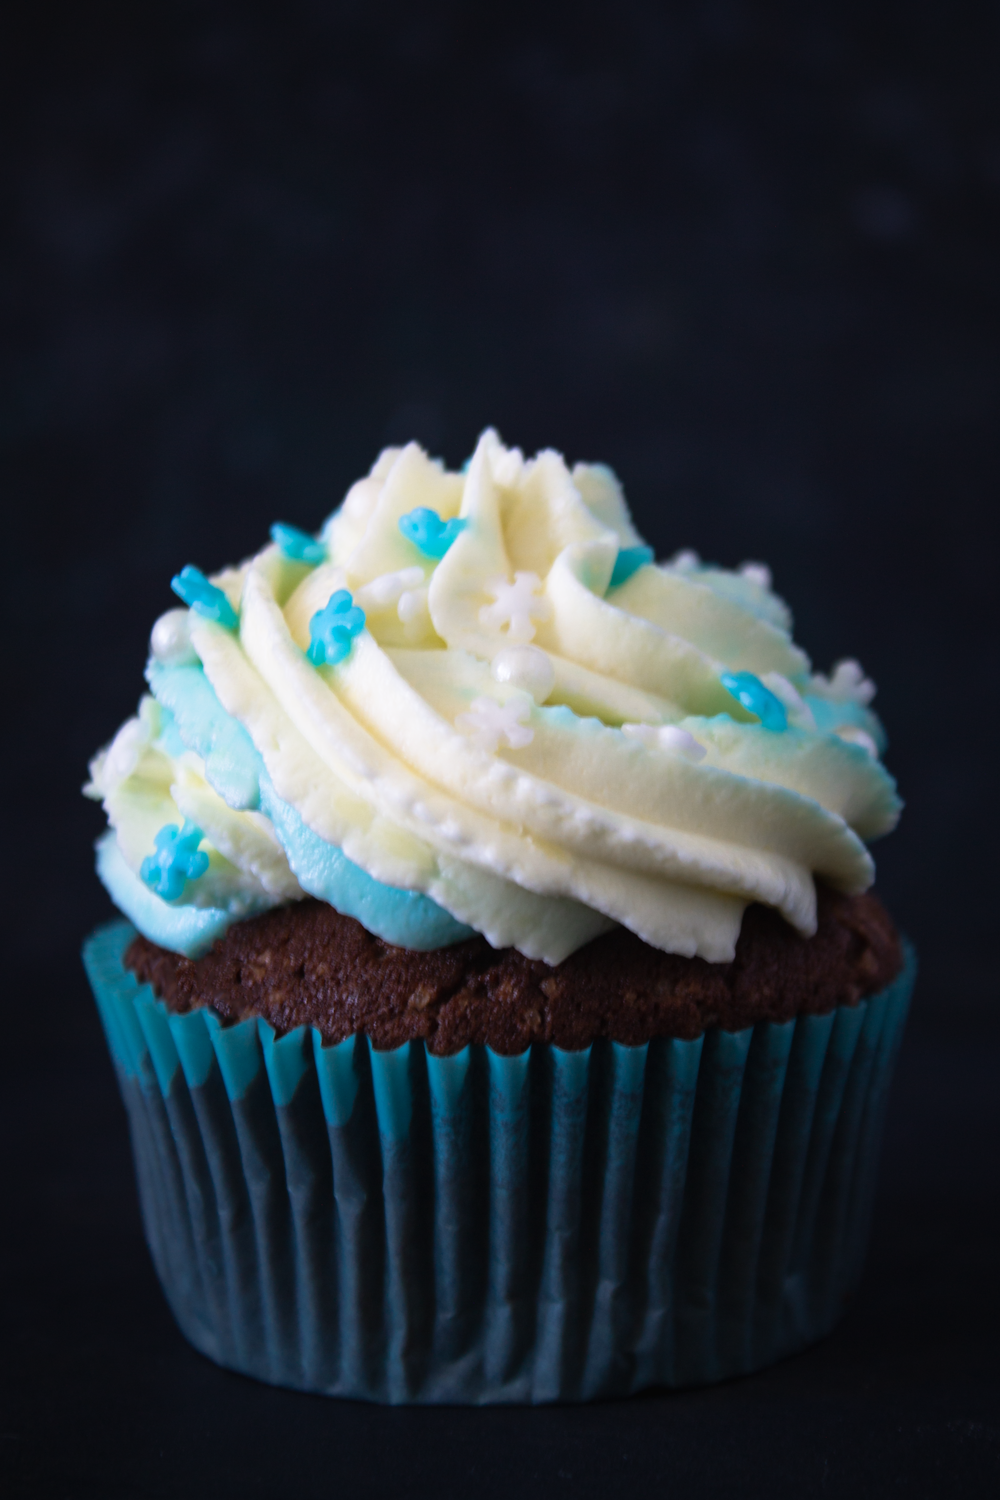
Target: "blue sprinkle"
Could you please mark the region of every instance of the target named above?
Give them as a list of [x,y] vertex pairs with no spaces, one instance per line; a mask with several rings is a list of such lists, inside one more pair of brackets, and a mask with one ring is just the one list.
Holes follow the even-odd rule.
[[469,523],[465,519],[453,518],[445,523],[436,512],[426,507],[420,507],[400,517],[398,524],[400,532],[425,555],[438,560],[442,559],[452,544]]
[[210,582],[200,570],[188,564],[171,581],[171,588],[180,599],[197,613],[231,630],[237,629],[238,618],[224,592]]
[[155,836],[154,843],[157,852],[143,860],[140,870],[142,881],[164,900],[173,901],[180,897],[188,880],[196,880],[208,870],[209,855],[197,847],[204,836],[203,831],[186,819],[181,829],[173,824],[164,825]]
[[746,709],[757,716],[764,728],[774,731],[782,731],[788,728],[787,713],[783,704],[754,674],[743,671],[734,673],[723,673],[720,678],[724,686]]
[[308,658],[316,667],[325,664],[334,665],[345,659],[350,652],[353,640],[365,626],[365,612],[359,607],[354,605],[350,591],[341,588],[333,594],[324,608],[314,614],[310,621],[309,627],[311,644],[308,650]]
[[608,588],[615,588],[623,584],[641,567],[653,561],[654,553],[651,547],[644,545],[620,548],[616,560]]
[[278,522],[271,525],[270,534],[273,542],[278,545],[284,555],[291,560],[305,563],[311,566],[316,566],[326,561],[327,551],[326,546],[301,530],[285,523]]

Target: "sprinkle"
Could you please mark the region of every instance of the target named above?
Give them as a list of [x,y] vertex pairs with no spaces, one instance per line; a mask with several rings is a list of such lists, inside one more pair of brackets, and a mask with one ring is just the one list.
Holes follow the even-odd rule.
[[819,689],[822,695],[836,701],[852,701],[867,707],[876,695],[876,685],[865,676],[863,669],[856,660],[848,659],[837,662],[829,681],[820,677],[814,680],[814,691]]
[[734,673],[722,673],[721,678],[723,686],[750,712],[756,715],[764,728],[774,731],[783,731],[789,726],[785,705],[752,673],[742,671]]
[[749,582],[764,590],[770,590],[772,583],[772,573],[766,564],[754,562],[744,562],[739,569],[739,574]]
[[277,522],[272,525],[270,532],[272,540],[280,549],[285,556],[291,560],[305,563],[311,566],[316,566],[327,560],[327,547],[303,531],[285,523]]
[[676,553],[668,565],[678,572],[693,572],[701,567],[701,560],[699,555],[695,550],[685,549]]
[[410,625],[419,621],[428,614],[428,590],[424,588],[406,590],[400,594],[397,606],[397,616],[404,625]]
[[617,588],[623,584],[641,567],[652,562],[654,558],[654,551],[650,546],[641,545],[632,547],[620,548],[614,566],[609,585],[609,589]]
[[636,739],[651,748],[662,749],[681,756],[696,764],[705,758],[707,751],[689,732],[677,726],[670,725],[658,726],[640,723],[623,723],[620,730],[627,736]]
[[192,665],[199,659],[190,641],[190,616],[188,611],[180,608],[165,612],[155,623],[150,638],[151,654],[159,661],[169,666]]
[[419,507],[399,518],[398,526],[401,534],[427,556],[437,560],[441,559],[468,524],[467,520],[456,517],[444,522],[438,513],[426,507]]
[[537,703],[542,703],[550,696],[555,684],[555,670],[548,653],[535,646],[529,644],[504,647],[491,661],[491,674],[497,683],[522,689],[530,693]]
[[532,705],[526,694],[517,694],[501,704],[491,697],[478,697],[472,700],[469,712],[458,715],[455,720],[456,727],[469,736],[478,747],[490,753],[495,753],[502,742],[513,749],[523,748],[534,739],[534,731],[523,723],[529,717]]
[[358,606],[366,611],[374,611],[396,604],[404,592],[418,587],[424,582],[424,568],[416,566],[379,575],[355,591],[355,600]]
[[548,599],[537,595],[542,586],[540,578],[533,572],[517,571],[513,585],[502,579],[493,580],[484,585],[496,602],[479,610],[479,622],[498,634],[507,625],[506,641],[510,645],[524,645],[531,641],[535,633],[535,620],[546,620],[552,609]]
[[767,672],[762,679],[764,684],[782,703],[786,709],[790,721],[799,728],[815,731],[817,727],[814,714],[812,710],[795,687],[786,677],[776,672]]
[[209,855],[197,848],[204,836],[203,831],[189,820],[185,820],[181,829],[173,824],[164,825],[155,836],[154,843],[157,852],[143,860],[140,870],[142,881],[164,900],[173,901],[181,897],[186,881],[197,879],[207,871],[209,864]]
[[234,630],[238,627],[238,617],[224,592],[210,582],[200,570],[191,565],[187,565],[171,581],[171,588],[178,597],[193,610],[205,618],[214,621],[227,629]]
[[337,664],[348,656],[355,638],[365,626],[365,612],[354,605],[349,590],[339,589],[333,593],[325,607],[314,614],[309,622],[310,642],[308,658],[316,666]]

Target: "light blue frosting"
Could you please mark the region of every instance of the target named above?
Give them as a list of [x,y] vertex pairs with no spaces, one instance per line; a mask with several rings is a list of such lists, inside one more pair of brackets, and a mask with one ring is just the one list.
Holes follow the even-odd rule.
[[818,732],[832,733],[843,727],[855,727],[863,730],[872,736],[880,753],[884,753],[887,747],[887,737],[881,722],[873,712],[861,703],[851,700],[830,700],[806,693],[804,701],[812,711]]
[[653,548],[645,545],[630,547],[623,547],[619,549],[608,586],[609,590],[617,588],[626,582],[639,568],[653,562],[654,556]]
[[[246,728],[225,711],[200,665],[169,666],[152,659],[147,668],[147,679],[157,700],[167,712],[160,737],[166,750],[177,739],[204,759],[208,781],[231,807],[259,809],[268,817],[303,890],[362,923],[370,931],[391,944],[424,951],[449,946],[474,935],[474,929],[456,920],[428,895],[384,885],[311,830],[292,807],[278,796]],[[116,869],[106,878],[99,853],[99,871],[115,902],[142,932],[160,945],[195,956],[187,944],[194,943],[202,953],[233,922],[244,917],[214,909],[210,912],[164,903],[137,880],[119,854],[123,874]],[[194,920],[190,930],[172,920],[179,913],[189,913]],[[142,908],[125,875],[141,890]]]
[[761,681],[755,674],[745,671],[721,673],[721,680],[726,689],[747,709],[756,715],[765,729],[776,732],[784,731],[788,726],[787,712],[783,703]]
[[304,890],[357,920],[370,931],[392,944],[419,950],[430,950],[448,946],[474,935],[474,929],[458,921],[425,894],[391,887],[378,881],[344,855],[342,850],[326,841],[307,827],[295,809],[277,796],[265,770],[260,780],[261,808],[270,819],[292,869]]
[[[155,698],[172,716],[172,725],[185,747],[194,751],[204,760],[207,780],[229,806],[241,810],[253,810],[259,807],[259,774],[264,764],[247,730],[223,708],[200,665],[167,666],[152,658],[147,667],[146,676]],[[171,754],[169,743],[163,747]]]
[[[194,959],[206,952],[237,918],[226,910],[166,902],[143,883],[126,862],[119,848],[113,831],[109,830],[97,843],[97,872],[114,903],[141,933],[159,945]],[[252,914],[244,910],[240,915],[241,919]]]

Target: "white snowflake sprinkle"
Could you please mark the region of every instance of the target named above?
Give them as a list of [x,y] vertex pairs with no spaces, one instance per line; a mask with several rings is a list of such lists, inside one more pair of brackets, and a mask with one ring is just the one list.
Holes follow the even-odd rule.
[[650,748],[666,750],[694,763],[700,762],[707,753],[704,747],[687,731],[673,725],[657,726],[639,723],[626,723],[621,726],[622,733],[636,739]]
[[876,695],[876,685],[865,676],[863,669],[856,660],[848,659],[836,663],[833,672],[828,679],[819,674],[811,679],[809,690],[818,696],[831,701],[851,701],[867,707]]
[[533,740],[534,732],[526,723],[532,709],[532,700],[525,694],[516,694],[502,704],[492,698],[483,696],[473,699],[468,712],[458,715],[455,720],[455,726],[468,736],[478,748],[492,754],[503,744],[512,749],[523,748]]
[[691,549],[683,549],[675,554],[669,561],[667,565],[676,571],[683,572],[691,572],[701,567],[701,560],[699,554]]
[[525,645],[535,636],[535,622],[547,619],[551,611],[550,601],[537,593],[542,587],[541,579],[533,572],[517,571],[513,584],[499,578],[486,584],[486,591],[493,595],[495,602],[480,609],[479,621],[490,630],[501,634],[506,626],[506,643],[510,645]]
[[405,592],[417,589],[424,583],[424,570],[418,566],[414,566],[380,575],[354,592],[354,603],[368,614],[396,604]]

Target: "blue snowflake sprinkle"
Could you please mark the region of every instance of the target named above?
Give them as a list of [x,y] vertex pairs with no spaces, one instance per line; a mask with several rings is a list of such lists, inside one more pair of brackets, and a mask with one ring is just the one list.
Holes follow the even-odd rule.
[[171,581],[171,588],[179,598],[193,610],[204,617],[232,630],[238,627],[238,617],[224,592],[210,582],[200,570],[188,564]]
[[154,841],[156,852],[143,860],[140,870],[142,881],[164,900],[173,901],[180,897],[188,880],[195,880],[207,871],[209,864],[208,854],[197,847],[204,836],[203,831],[186,819],[181,829],[173,824],[164,825],[156,835]]
[[333,594],[324,608],[314,614],[309,622],[310,642],[308,658],[316,666],[337,664],[348,656],[354,639],[365,626],[365,612],[354,604],[349,590],[340,589]]
[[285,523],[278,522],[271,525],[270,534],[273,542],[278,545],[284,555],[291,560],[305,563],[311,566],[317,566],[327,559],[327,550],[324,544],[301,530]]
[[399,518],[399,531],[425,555],[436,560],[440,560],[467,525],[468,521],[454,517],[446,522],[434,511],[425,507],[419,507]]
[[641,567],[653,561],[654,553],[651,547],[644,545],[620,548],[614,566],[609,585],[610,590],[623,584]]
[[742,671],[734,673],[723,673],[720,678],[724,686],[746,709],[757,716],[764,728],[774,731],[784,731],[788,725],[786,709],[782,702],[752,673]]

